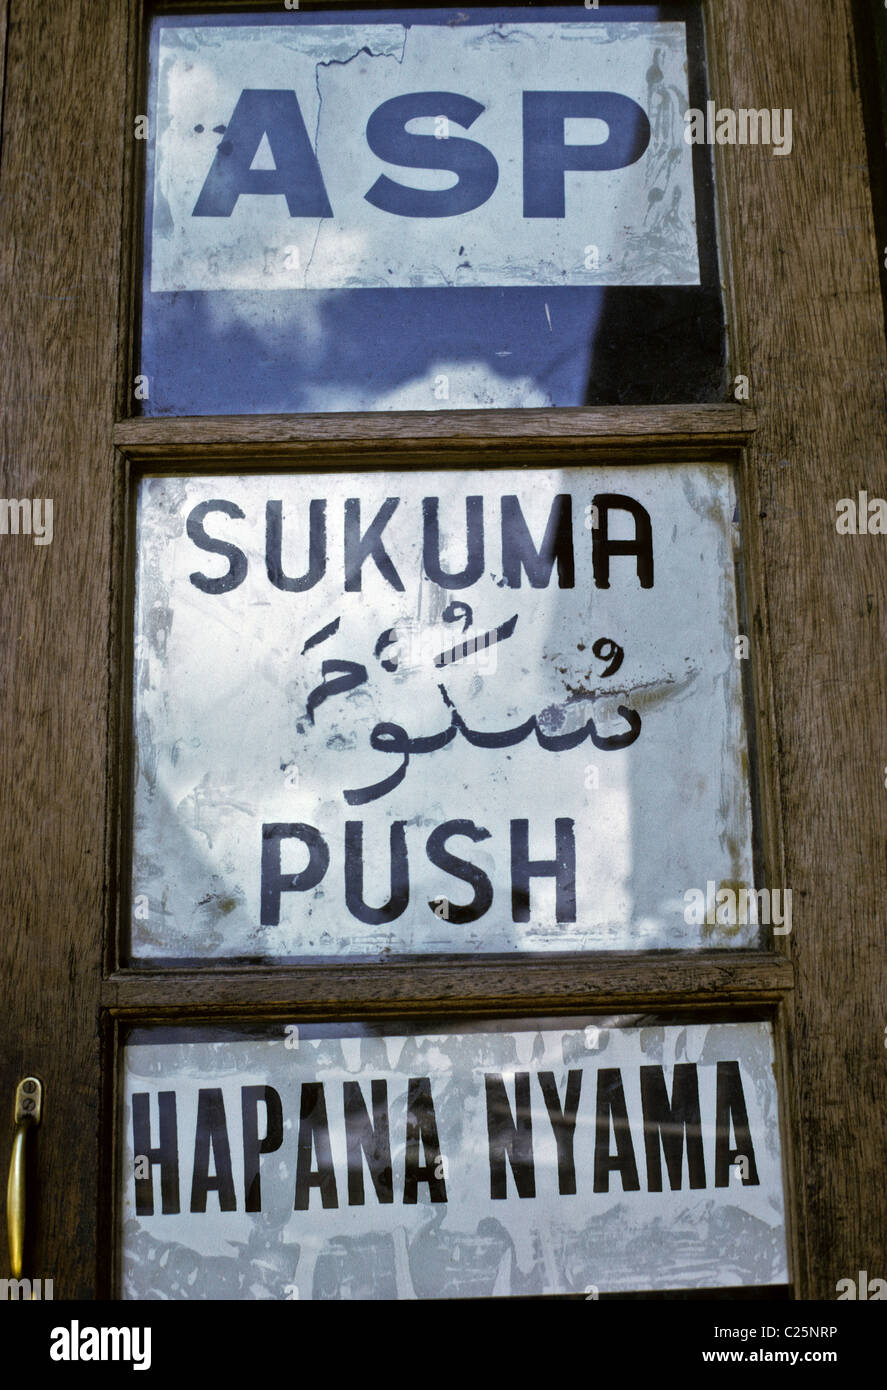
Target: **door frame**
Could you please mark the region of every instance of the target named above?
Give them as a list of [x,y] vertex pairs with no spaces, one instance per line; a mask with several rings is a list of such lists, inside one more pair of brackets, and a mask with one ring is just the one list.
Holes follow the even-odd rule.
[[[646,1007],[704,1014],[749,1007],[775,1019],[794,1296],[833,1299],[837,1280],[863,1269],[887,1274],[887,1234],[870,1217],[881,1208],[887,1107],[883,1001],[887,974],[878,915],[887,887],[887,751],[879,734],[887,677],[880,660],[879,617],[887,605],[887,585],[876,567],[879,538],[838,536],[833,504],[861,490],[887,497],[887,448],[883,435],[887,356],[849,0],[838,0],[811,23],[802,0],[711,0],[705,7],[712,95],[756,107],[779,97],[794,113],[795,151],[776,160],[766,148],[715,148],[731,370],[750,377],[751,405],[181,419],[129,418],[139,153],[131,136],[141,94],[143,14],[138,0],[76,1],[51,16],[37,0],[12,0],[7,37],[0,209],[10,264],[3,313],[8,339],[20,347],[0,362],[9,494],[57,498],[54,543],[37,549],[20,536],[0,539],[6,582],[0,591],[8,668],[0,769],[4,806],[5,981],[9,999],[2,1082],[10,1101],[19,1077],[34,1072],[45,1081],[44,1123],[36,1136],[28,1258],[34,1276],[54,1277],[58,1297],[113,1297],[116,1081],[119,1029],[130,1022],[182,1018],[383,1016],[387,1012],[526,1014]],[[126,551],[133,474],[144,467],[232,468],[239,459],[274,467],[451,466],[471,462],[637,461],[642,458],[736,463],[743,514],[767,882],[793,889],[795,929],[768,951],[695,953],[676,959],[629,953],[589,961],[567,987],[562,964],[532,961],[507,976],[500,961],[475,963],[454,996],[451,965],[420,961],[392,979],[393,967],[263,967],[162,971],[120,969],[115,952],[123,878],[119,836],[130,557]],[[834,861],[841,829],[850,847],[843,876]],[[0,1162],[8,1162],[11,1125],[0,1144]]]

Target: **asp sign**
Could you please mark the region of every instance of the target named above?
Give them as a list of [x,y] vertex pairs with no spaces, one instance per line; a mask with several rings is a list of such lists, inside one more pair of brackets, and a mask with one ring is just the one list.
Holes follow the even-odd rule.
[[160,26],[156,43],[152,92],[153,203],[151,217],[151,289],[172,290],[699,283],[691,151],[684,140],[687,50],[683,23],[528,22],[517,24],[310,24],[297,15],[285,25]]

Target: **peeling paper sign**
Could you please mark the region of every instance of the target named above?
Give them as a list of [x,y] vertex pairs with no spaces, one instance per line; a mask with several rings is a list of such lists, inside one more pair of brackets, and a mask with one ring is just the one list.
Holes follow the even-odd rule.
[[788,1278],[772,1031],[766,1023],[613,1027],[599,1019],[585,1022],[480,1024],[467,1031],[386,1034],[381,1026],[286,1026],[284,1037],[222,1033],[216,1042],[158,1041],[149,1031],[125,1048],[122,1184],[122,1293],[133,1299],[404,1299],[613,1292],[784,1284]]
[[686,25],[679,22],[607,22],[591,16],[571,22],[457,23],[317,23],[295,16],[281,25],[159,26],[152,128],[155,142],[150,284],[152,291],[477,286],[699,285],[700,281],[691,149],[684,139],[683,113],[688,109]]
[[688,894],[753,887],[751,827],[734,568],[735,496],[729,468],[697,465],[570,469],[146,478],[139,487],[135,642],[135,809],[131,944],[135,957],[303,957],[753,945],[759,936],[755,921],[688,910]]

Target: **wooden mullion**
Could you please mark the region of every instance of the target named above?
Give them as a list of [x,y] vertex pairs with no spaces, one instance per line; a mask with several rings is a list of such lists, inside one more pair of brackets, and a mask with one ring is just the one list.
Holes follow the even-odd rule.
[[698,456],[709,458],[713,451],[738,453],[756,429],[754,411],[739,402],[690,406],[582,407],[547,410],[485,410],[441,412],[389,412],[267,416],[148,417],[117,421],[113,442],[133,463],[188,462],[211,455],[221,459],[297,456],[329,449],[347,449],[351,457],[384,448],[386,457],[423,453],[423,446],[433,446],[435,461],[443,454],[475,457],[507,444],[508,457],[557,446],[580,451],[590,446],[622,445],[647,451],[651,445],[694,448]]
[[422,1011],[477,1012],[551,1009],[562,1013],[574,1008],[657,1007],[682,1003],[691,1008],[714,1002],[731,1008],[777,1003],[793,988],[792,966],[782,955],[763,951],[726,951],[596,954],[577,959],[503,957],[445,962],[420,958],[395,963],[347,962],[332,964],[233,966],[115,972],[103,982],[102,1005],[116,1014],[184,1014],[292,1007],[343,1017],[356,1010],[378,1014]]

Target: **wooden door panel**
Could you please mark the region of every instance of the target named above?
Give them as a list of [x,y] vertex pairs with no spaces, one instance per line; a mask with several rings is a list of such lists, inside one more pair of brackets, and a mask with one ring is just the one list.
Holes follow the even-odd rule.
[[36,1274],[55,1278],[56,1297],[88,1296],[94,1292],[99,1195],[106,1188],[99,1172],[100,1051],[98,1009],[107,882],[106,793],[110,672],[109,610],[115,468],[113,438],[127,35],[125,3],[47,6],[31,1],[12,5],[8,24],[2,165],[3,337],[7,346],[0,361],[5,496],[54,499],[53,543],[38,547],[25,535],[2,537],[3,731],[0,746],[3,875],[0,889],[4,927],[1,1163],[9,1163],[13,1090],[19,1078],[33,1071],[45,1082],[44,1119],[36,1140],[38,1187],[31,1192],[28,1262]]
[[[121,284],[125,326],[132,260],[121,257],[121,226],[129,227],[125,158],[138,97],[140,6],[122,0],[54,6],[11,0],[6,37],[0,220],[4,354],[0,357],[4,497],[53,499],[54,540],[38,547],[28,535],[0,535],[3,697],[0,754],[3,949],[0,1114],[10,1115],[16,1081],[33,1072],[45,1082],[44,1120],[35,1145],[27,1259],[33,1275],[54,1278],[56,1298],[108,1292],[115,1080],[112,1021],[271,1014],[306,996],[306,978],[297,971],[144,973],[118,969],[111,945],[120,877],[117,724],[123,677],[116,628],[125,609],[126,470],[145,462],[185,469],[328,454],[434,465],[550,448],[578,460],[591,437],[620,457],[665,455],[681,444],[690,459],[747,449],[746,499],[758,524],[750,592],[767,813],[775,884],[794,892],[794,929],[779,957],[753,953],[723,966],[712,952],[693,962],[614,961],[606,981],[565,984],[549,964],[530,967],[517,984],[491,962],[461,996],[466,1011],[510,1007],[655,1004],[766,1004],[776,1015],[798,1295],[832,1300],[839,1278],[887,1272],[887,1233],[880,1222],[887,1127],[886,972],[881,906],[887,893],[883,634],[887,576],[878,536],[838,536],[834,503],[861,490],[887,497],[887,447],[883,429],[887,359],[863,129],[853,56],[850,0],[812,8],[808,0],[723,0],[707,4],[712,90],[721,103],[793,108],[794,152],[776,159],[768,147],[716,149],[733,365],[751,380],[752,404],[569,412],[472,412],[446,417],[217,417],[210,421],[125,420],[132,356],[118,317]],[[430,968],[388,985],[382,973],[311,977],[329,1013],[441,999],[442,981]],[[0,1125],[0,1163],[8,1163],[12,1125]]]

